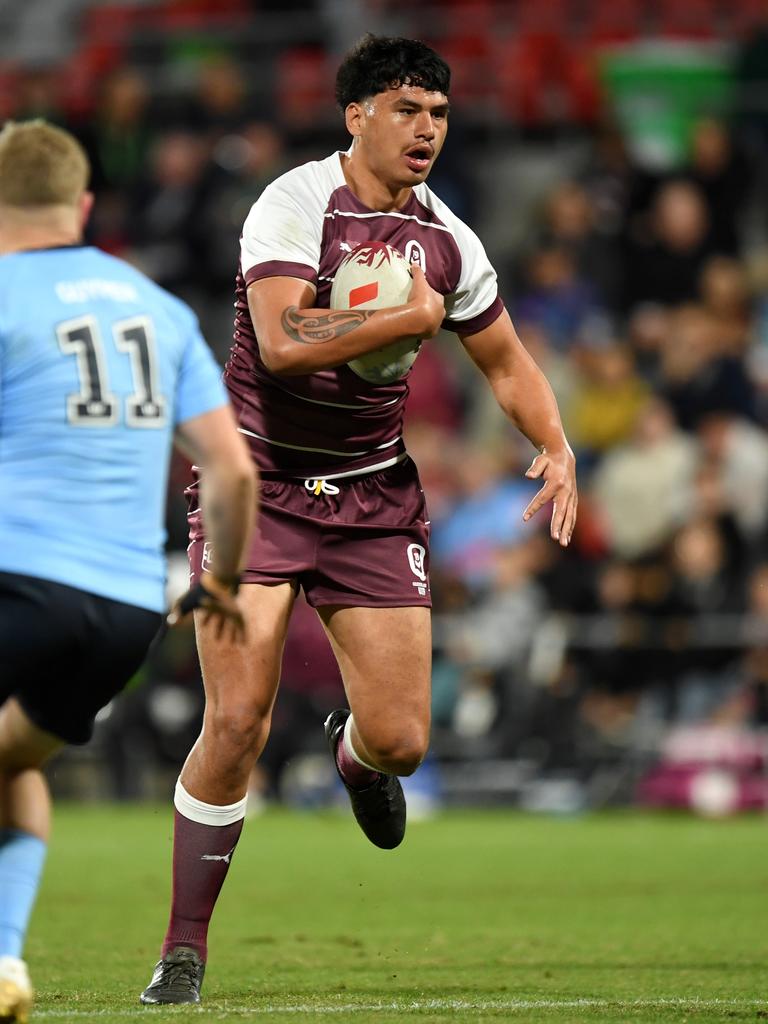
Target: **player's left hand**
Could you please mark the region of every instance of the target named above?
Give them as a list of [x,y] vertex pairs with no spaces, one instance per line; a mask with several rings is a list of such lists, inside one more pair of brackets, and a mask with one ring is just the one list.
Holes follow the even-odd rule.
[[551,536],[563,547],[569,546],[576,520],[578,499],[575,470],[575,460],[572,450],[566,445],[564,449],[552,450],[544,449],[533,461],[525,475],[530,479],[544,479],[544,484],[526,508],[523,518],[526,522],[551,500],[553,505],[550,529]]

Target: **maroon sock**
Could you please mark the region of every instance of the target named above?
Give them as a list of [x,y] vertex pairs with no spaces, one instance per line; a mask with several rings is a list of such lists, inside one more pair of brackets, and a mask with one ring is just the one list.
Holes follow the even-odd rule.
[[371,785],[380,777],[380,773],[358,763],[347,750],[343,732],[336,747],[336,763],[343,780],[352,788],[363,789]]
[[231,858],[243,827],[243,819],[224,826],[207,825],[193,821],[175,810],[173,862],[173,890],[170,920],[161,953],[162,958],[172,949],[181,945],[194,948],[205,962],[207,956],[207,931],[216,901],[230,865]]

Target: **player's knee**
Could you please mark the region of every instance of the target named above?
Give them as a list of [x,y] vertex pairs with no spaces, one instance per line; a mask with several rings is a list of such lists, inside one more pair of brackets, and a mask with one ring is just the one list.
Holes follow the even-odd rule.
[[388,773],[400,776],[408,776],[414,773],[426,756],[428,741],[428,735],[415,730],[411,732],[403,732],[388,738],[382,737],[368,748],[377,766]]
[[222,761],[230,759],[236,762],[249,758],[255,759],[260,755],[269,734],[270,718],[269,714],[262,714],[252,708],[235,705],[220,705],[206,710],[205,729],[207,742],[215,744],[217,752]]

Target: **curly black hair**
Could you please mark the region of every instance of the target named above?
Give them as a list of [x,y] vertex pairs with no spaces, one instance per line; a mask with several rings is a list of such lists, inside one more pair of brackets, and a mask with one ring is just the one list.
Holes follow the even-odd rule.
[[449,93],[451,72],[445,61],[432,49],[420,41],[406,38],[375,36],[369,33],[346,55],[337,72],[335,94],[340,109],[344,111],[349,103],[358,102],[391,88],[398,88],[403,85],[410,85],[445,94]]

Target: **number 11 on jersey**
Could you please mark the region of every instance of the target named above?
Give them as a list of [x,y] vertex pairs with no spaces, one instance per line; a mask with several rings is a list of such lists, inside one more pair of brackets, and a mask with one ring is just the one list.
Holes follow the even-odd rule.
[[[120,420],[119,400],[110,390],[105,348],[97,320],[91,315],[62,322],[57,328],[58,345],[64,354],[76,356],[81,390],[67,397],[67,419],[72,425],[100,427],[116,425]],[[118,321],[113,327],[113,337],[116,348],[129,356],[134,386],[134,392],[126,398],[125,424],[132,427],[149,428],[163,427],[166,420],[166,400],[159,392],[153,323],[149,317],[143,316]]]

